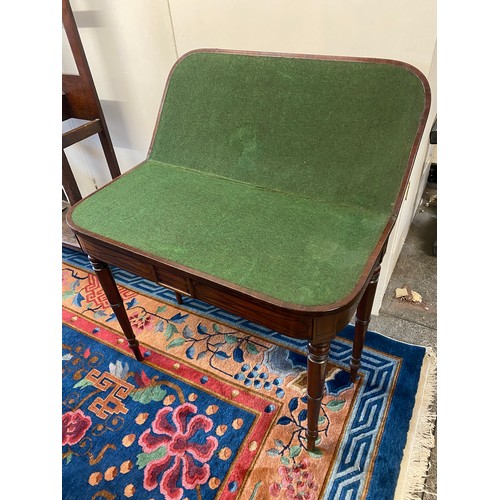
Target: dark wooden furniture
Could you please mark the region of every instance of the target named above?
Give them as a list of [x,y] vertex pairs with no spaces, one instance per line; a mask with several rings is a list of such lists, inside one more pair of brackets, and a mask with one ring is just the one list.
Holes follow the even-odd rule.
[[356,316],[352,359],[350,367],[351,381],[356,381],[383,254],[398,213],[429,112],[430,92],[426,78],[416,69],[402,62],[372,59],[259,53],[214,50],[194,51],[181,58],[171,72],[147,160],[71,208],[67,220],[91,262],[137,360],[143,357],[108,265],[113,264],[168,287],[177,293],[202,300],[286,335],[308,340],[308,450],[313,449],[318,435],[318,421],[331,339]]
[[85,123],[62,134],[62,184],[68,200],[71,205],[83,199],[67,158],[64,149],[93,135],[98,134],[109,170],[113,179],[120,175],[120,170],[105,119],[77,27],[69,0],[62,0],[62,14],[63,26],[67,36],[79,75],[62,74],[62,121],[72,118],[85,120]]
[[[430,167],[428,178],[428,182],[437,183],[437,163],[432,163]],[[437,118],[436,118],[431,129],[430,136],[429,135],[430,144],[437,145]],[[433,244],[433,255],[437,257],[437,240],[435,240]]]

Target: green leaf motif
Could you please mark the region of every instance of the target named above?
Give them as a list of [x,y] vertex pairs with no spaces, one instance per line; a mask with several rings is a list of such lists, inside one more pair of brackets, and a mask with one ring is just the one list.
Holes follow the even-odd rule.
[[293,458],[299,455],[301,451],[301,446],[292,446],[289,451],[289,454],[290,458]]
[[185,339],[180,337],[173,340],[166,346],[166,349],[171,349],[169,348],[177,347],[183,345],[186,341]]
[[83,388],[89,386],[87,385],[92,385],[92,382],[85,378],[83,378],[72,387],[75,388]]
[[137,460],[136,464],[139,469],[145,468],[150,461],[155,460],[162,458],[166,455],[166,446],[161,446],[153,452],[149,453],[141,453],[137,455]]
[[325,423],[326,419],[324,415],[320,415],[318,419],[318,425],[323,425],[321,424]]
[[316,448],[316,449],[312,451],[308,451],[309,455],[313,458],[318,459],[322,457],[323,456],[323,452],[320,449]]
[[234,335],[229,334],[225,334],[224,336],[225,342],[229,344],[233,344],[237,342],[238,342],[238,337]]
[[177,328],[173,323],[169,323],[165,329],[165,335],[172,335],[172,333],[176,333],[180,330],[177,330]]
[[289,458],[285,457],[286,456],[281,456],[281,462],[285,465],[289,465],[290,461]]
[[167,392],[159,386],[155,385],[156,386],[150,386],[144,389],[140,389],[132,393],[131,397],[135,401],[139,402],[143,404],[147,404],[153,401],[161,401],[166,396]]
[[275,457],[279,455],[279,451],[277,449],[273,448],[268,450],[267,449],[267,454],[272,457]]
[[167,306],[165,305],[161,305],[163,306],[158,306],[156,312],[156,314],[158,314],[166,311],[167,310]]
[[220,333],[220,330],[218,325],[214,323],[212,327],[214,332],[219,333]]
[[248,352],[253,355],[259,354],[259,350],[257,348],[253,343],[249,342],[247,342],[246,347]]
[[72,459],[73,453],[69,453],[66,457],[66,464],[68,464]]
[[69,298],[74,296],[75,294],[75,292],[71,290],[66,290],[68,291],[63,292],[62,297],[63,300],[65,300]]
[[340,411],[343,407],[345,403],[345,400],[333,400],[326,404],[326,407],[330,410],[334,412]]
[[260,482],[257,482],[251,495],[249,499],[249,500],[253,500],[255,499],[257,494],[257,490],[258,490],[262,483],[262,481],[258,481]]
[[169,323],[166,328],[164,333],[166,340],[169,340],[172,336],[174,333],[178,332],[178,330],[176,326],[172,323]]

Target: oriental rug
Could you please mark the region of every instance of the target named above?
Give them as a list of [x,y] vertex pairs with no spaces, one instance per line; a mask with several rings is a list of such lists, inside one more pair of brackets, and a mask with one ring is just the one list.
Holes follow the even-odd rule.
[[126,271],[113,268],[129,317],[145,354],[145,362],[137,362],[130,351],[112,311],[84,254],[64,247],[62,273],[62,414],[62,498],[67,499],[262,499],[373,499],[412,498],[412,491],[422,480],[430,437],[425,415],[434,393],[433,356],[422,347],[402,343],[368,331],[358,382],[350,384],[348,370],[352,344],[353,326],[348,326],[332,343],[324,400],[320,418],[320,436],[314,453],[305,449],[306,401],[306,345],[197,300],[186,298],[181,306],[175,302],[175,293]]

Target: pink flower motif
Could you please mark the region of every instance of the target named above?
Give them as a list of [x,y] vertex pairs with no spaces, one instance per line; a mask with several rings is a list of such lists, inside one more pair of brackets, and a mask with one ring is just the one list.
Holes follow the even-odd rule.
[[311,462],[308,458],[304,458],[297,464],[296,462],[292,467],[287,467],[282,465],[278,467],[278,473],[281,481],[272,483],[269,488],[270,496],[277,497],[283,493],[286,498],[292,500],[313,500],[314,494],[318,489],[318,485],[313,479],[313,472],[305,470],[310,466]]
[[287,486],[286,491],[286,496],[288,499],[292,499],[294,500],[296,495],[295,494],[295,489],[292,484],[291,484]]
[[130,317],[130,322],[131,326],[140,330],[144,330],[153,323],[153,317],[149,314],[138,312],[134,312]]
[[271,484],[269,488],[270,495],[274,497],[278,497],[280,494],[281,489],[281,485],[276,482],[275,482]]
[[208,463],[218,445],[218,440],[213,436],[206,436],[205,441],[201,443],[199,433],[196,442],[190,441],[198,431],[210,432],[214,423],[204,415],[196,414],[197,408],[193,404],[185,403],[174,410],[170,407],[164,407],[158,411],[150,429],[146,430],[140,437],[138,442],[145,453],[153,453],[163,446],[166,450],[164,456],[150,461],[144,469],[144,488],[149,491],[154,490],[159,484],[161,493],[169,500],[180,500],[183,496],[184,490],[177,485],[180,478],[182,487],[192,491],[196,486],[206,483],[210,476],[210,467]]
[[67,444],[71,446],[79,442],[84,436],[86,432],[93,422],[90,417],[85,415],[79,408],[78,410],[65,413],[62,417],[62,445]]

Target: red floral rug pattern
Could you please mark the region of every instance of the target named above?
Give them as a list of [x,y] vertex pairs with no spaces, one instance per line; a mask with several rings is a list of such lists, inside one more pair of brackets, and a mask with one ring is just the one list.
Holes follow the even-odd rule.
[[[204,388],[229,399],[239,398],[261,413],[261,427],[258,435],[250,436],[246,447],[234,451],[247,469],[238,494],[247,499],[255,492],[259,492],[258,498],[269,496],[288,498],[318,498],[321,491],[321,478],[326,475],[335,457],[336,446],[356,388],[348,388],[339,396],[325,396],[320,420],[321,430],[318,449],[314,452],[307,452],[305,446],[306,406],[305,402],[306,360],[303,353],[296,353],[302,360],[294,365],[294,359],[282,367],[271,362],[281,356],[287,361],[287,350],[265,340],[186,312],[181,309],[120,286],[132,325],[146,355],[146,362],[188,380],[201,379],[205,373],[213,387],[205,384]],[[127,355],[128,349],[112,310],[95,292],[95,276],[63,264],[63,322],[88,333],[96,330],[95,337]],[[145,436],[140,443],[146,450],[152,450],[152,445]],[[329,379],[333,377],[340,369],[332,364],[329,368]],[[266,398],[259,406],[255,400],[258,395]],[[274,409],[270,414],[263,410],[268,406]],[[250,448],[253,456],[246,458]],[[230,425],[229,420],[221,425]]]

